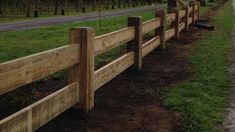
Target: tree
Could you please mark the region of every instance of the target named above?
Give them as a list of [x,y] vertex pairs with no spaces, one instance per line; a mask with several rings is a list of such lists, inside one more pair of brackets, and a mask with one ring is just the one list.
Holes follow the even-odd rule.
[[26,17],[30,17],[31,11],[31,2],[33,1],[29,0],[26,0]]
[[54,15],[57,15],[58,13],[58,8],[60,0],[56,0],[55,2],[55,6]]
[[3,0],[0,0],[0,15],[3,15],[3,8],[2,10],[3,6]]

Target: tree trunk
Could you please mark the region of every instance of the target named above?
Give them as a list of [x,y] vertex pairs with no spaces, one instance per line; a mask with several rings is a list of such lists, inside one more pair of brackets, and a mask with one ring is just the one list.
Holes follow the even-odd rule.
[[4,1],[0,0],[0,15],[3,15],[3,2]]
[[79,12],[79,1],[78,0],[74,0],[74,3],[76,12]]
[[95,11],[96,9],[96,0],[93,0],[92,6],[92,10]]
[[59,0],[56,0],[55,2],[55,6],[54,15],[57,15],[58,13]]
[[26,17],[30,17],[31,9],[31,0],[26,0]]

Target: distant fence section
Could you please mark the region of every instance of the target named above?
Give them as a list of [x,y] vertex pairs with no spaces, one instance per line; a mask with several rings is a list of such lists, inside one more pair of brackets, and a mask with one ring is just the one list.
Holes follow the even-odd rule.
[[[23,131],[33,132],[69,108],[78,103],[87,113],[94,108],[94,95],[95,91],[121,73],[125,70],[130,67],[134,70],[139,71],[142,69],[142,58],[158,47],[165,49],[165,42],[172,38],[179,39],[179,33],[183,30],[187,31],[190,24],[194,24],[199,17],[199,11],[200,3],[192,2],[189,6],[185,6],[183,10],[173,9],[170,14],[166,14],[165,11],[157,11],[154,19],[143,22],[141,17],[128,17],[128,27],[103,35],[95,37],[95,30],[91,28],[72,28],[70,31],[70,44],[65,46],[25,57],[0,64],[0,95],[4,94],[20,87],[64,69],[69,69],[68,85],[61,89],[10,116],[0,121],[0,132]],[[94,68],[94,60],[95,56],[113,49],[113,48],[127,44],[127,51],[124,55],[95,71]],[[154,37],[143,44],[143,36],[152,31],[155,33]],[[170,23],[170,27],[166,25]]]

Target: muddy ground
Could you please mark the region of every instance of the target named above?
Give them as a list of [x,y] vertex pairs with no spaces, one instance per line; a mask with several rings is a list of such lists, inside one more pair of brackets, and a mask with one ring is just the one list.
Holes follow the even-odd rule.
[[[71,108],[41,128],[36,131],[41,132],[64,132],[68,131],[71,132],[75,131],[88,132],[98,131],[106,132],[115,131],[113,132],[133,131],[150,132],[154,131],[161,132],[173,132],[182,131],[180,121],[180,115],[170,110],[163,105],[162,100],[164,97],[164,93],[168,88],[168,87],[189,79],[193,74],[193,70],[189,61],[190,55],[195,45],[196,41],[200,40],[200,35],[203,30],[198,30],[197,28],[191,27],[189,32],[184,31],[180,33],[180,40],[175,40],[173,39],[167,42],[165,50],[156,49],[145,57],[143,60],[143,68],[142,72],[134,72],[130,70],[127,70],[105,85],[95,93],[95,107],[94,111],[88,114],[83,113],[82,110]],[[32,100],[26,101],[25,103],[19,102],[20,104],[24,104],[13,109],[6,102],[2,101],[0,103],[0,118],[3,118],[13,113],[19,109],[30,104],[35,97],[38,99],[42,98],[51,93],[66,85],[66,77],[62,78],[60,77],[56,78],[55,77],[42,81],[28,85],[21,89],[19,89],[31,94],[22,95],[24,96],[32,95]],[[20,97],[21,94],[12,96],[13,92],[9,94],[7,94],[10,100],[15,97]],[[205,18],[211,17],[211,13],[207,13],[204,17]],[[4,97],[6,99],[3,94],[0,98],[1,101]],[[2,104],[7,104],[8,106],[4,105]]]

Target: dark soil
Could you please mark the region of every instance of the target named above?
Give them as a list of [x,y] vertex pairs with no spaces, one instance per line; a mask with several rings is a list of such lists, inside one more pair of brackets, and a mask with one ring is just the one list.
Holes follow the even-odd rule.
[[192,73],[192,69],[188,58],[193,48],[192,42],[198,39],[199,35],[194,28],[189,31],[191,32],[185,32],[181,33],[181,38],[177,41],[170,40],[165,50],[156,49],[144,58],[143,63],[143,68],[142,72],[135,72],[128,70],[121,74],[101,88],[95,93],[95,107],[94,111],[88,114],[83,113],[79,110],[72,108],[68,110],[52,121],[38,130],[39,131],[106,131],[146,131],[173,132],[181,131],[181,128],[177,114],[169,110],[162,105],[163,92],[167,89],[168,86],[173,85],[189,78]]

